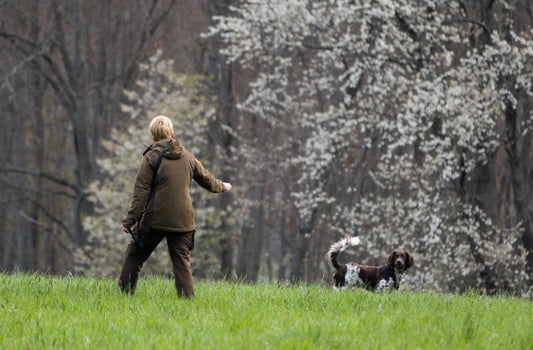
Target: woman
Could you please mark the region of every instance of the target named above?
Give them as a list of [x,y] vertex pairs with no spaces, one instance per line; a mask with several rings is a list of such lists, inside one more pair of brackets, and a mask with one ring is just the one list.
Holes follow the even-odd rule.
[[[232,185],[215,178],[200,162],[175,139],[171,120],[164,116],[158,116],[150,122],[150,129],[154,142],[144,153],[136,176],[132,200],[127,214],[122,221],[122,230],[127,234],[131,234],[133,225],[138,225],[139,236],[137,240],[130,242],[126,250],[126,254],[119,280],[119,286],[123,292],[134,294],[139,276],[143,265],[162,239],[166,238],[172,263],[176,289],[179,297],[194,298],[194,286],[190,262],[190,251],[194,246],[195,220],[192,202],[189,191],[193,180],[206,189],[215,193],[231,191]],[[160,158],[160,164],[153,184],[154,170]]]

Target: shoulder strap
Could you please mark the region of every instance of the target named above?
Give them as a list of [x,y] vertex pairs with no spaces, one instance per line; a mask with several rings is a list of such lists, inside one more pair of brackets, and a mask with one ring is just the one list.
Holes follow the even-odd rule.
[[[145,207],[143,211],[144,213],[143,215],[147,213],[147,209],[153,199],[154,194],[156,185],[156,179],[158,170],[165,152],[170,146],[171,145],[168,145],[162,149],[155,164],[154,165],[153,171],[153,175],[150,192],[148,200],[145,204]],[[151,221],[151,215],[148,215],[143,218],[143,225],[149,226]]]
[[170,144],[165,147],[164,147],[160,153],[156,162],[153,169],[153,176],[151,186],[151,193],[153,193],[155,189],[156,185],[156,181],[157,173],[161,163],[163,157],[165,152],[170,146]]

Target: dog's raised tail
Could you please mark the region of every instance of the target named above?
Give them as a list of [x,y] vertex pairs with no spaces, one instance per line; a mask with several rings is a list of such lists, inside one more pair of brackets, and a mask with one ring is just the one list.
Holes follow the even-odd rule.
[[338,261],[338,255],[347,248],[351,246],[356,246],[360,244],[360,240],[358,236],[351,237],[347,237],[333,244],[330,248],[326,255],[326,259],[330,260],[335,269],[339,269],[340,265]]

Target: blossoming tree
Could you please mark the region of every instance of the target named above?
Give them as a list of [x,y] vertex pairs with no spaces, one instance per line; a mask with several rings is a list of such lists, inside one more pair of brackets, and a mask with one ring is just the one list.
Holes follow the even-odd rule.
[[[477,287],[491,291],[509,289],[527,294],[531,285],[533,240],[527,197],[526,170],[520,164],[521,149],[528,145],[531,114],[530,110],[533,74],[533,42],[531,32],[514,33],[512,8],[505,0],[495,1],[498,11],[493,17],[503,25],[493,29],[470,15],[465,2],[451,0],[310,0],[272,1],[250,0],[233,9],[233,14],[217,18],[208,35],[219,37],[226,45],[222,50],[229,61],[258,72],[240,108],[247,117],[255,119],[274,134],[268,149],[256,142],[248,142],[244,155],[252,163],[277,165],[267,169],[273,178],[284,178],[283,187],[297,216],[298,228],[291,274],[296,278],[302,277],[302,264],[311,240],[321,240],[320,230],[335,232],[337,237],[358,232],[366,243],[365,252],[378,257],[386,249],[403,246],[414,252],[418,262],[417,272],[408,282],[412,285],[427,285],[443,290]],[[508,195],[500,207],[488,204],[479,188],[484,170],[502,164],[502,148],[509,159],[503,170],[511,180],[500,183]],[[234,134],[253,140],[236,128]],[[503,209],[509,215],[501,220]]]

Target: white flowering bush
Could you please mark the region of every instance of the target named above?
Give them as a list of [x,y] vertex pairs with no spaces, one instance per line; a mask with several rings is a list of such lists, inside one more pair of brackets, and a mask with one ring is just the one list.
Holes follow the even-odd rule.
[[[219,17],[207,35],[220,37],[225,44],[222,50],[229,62],[236,62],[245,67],[259,67],[259,73],[250,86],[250,92],[238,107],[252,118],[256,118],[283,137],[276,138],[276,152],[288,155],[280,161],[278,171],[293,176],[286,186],[303,226],[328,227],[342,236],[359,232],[363,237],[368,255],[381,256],[384,248],[402,246],[413,252],[417,261],[416,275],[409,277],[411,286],[425,286],[441,290],[462,290],[469,288],[530,294],[523,241],[523,228],[520,221],[506,225],[492,220],[468,191],[477,173],[497,152],[506,136],[503,124],[509,110],[516,110],[518,96],[532,93],[533,42],[530,33],[503,35],[494,31],[483,45],[472,47],[469,39],[472,31],[484,29],[481,24],[466,20],[466,14],[458,1],[440,0],[338,0],[250,1],[234,8],[231,15]],[[532,127],[528,113],[519,125],[524,134]],[[507,24],[512,20],[511,15],[500,19]],[[365,175],[359,176],[361,166],[366,167]],[[261,145],[250,145],[259,152]]]

